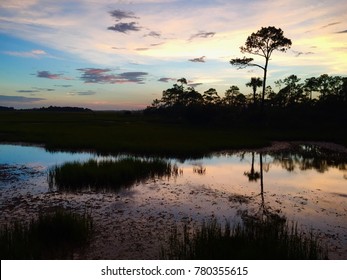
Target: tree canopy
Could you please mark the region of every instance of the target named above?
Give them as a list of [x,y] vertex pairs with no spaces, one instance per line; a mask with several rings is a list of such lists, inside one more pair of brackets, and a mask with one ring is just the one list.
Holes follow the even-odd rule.
[[264,65],[253,63],[254,59],[246,57],[240,58],[236,58],[229,61],[234,66],[236,66],[240,69],[250,66],[254,66],[258,67],[262,69],[264,73],[263,80],[263,85],[261,101],[262,107],[264,106],[265,93],[266,87],[267,70],[270,57],[275,50],[282,52],[284,52],[291,47],[292,43],[290,39],[284,37],[282,29],[272,26],[267,27],[263,27],[255,33],[252,33],[247,39],[244,46],[240,47],[241,52],[259,56],[264,57],[265,61]]

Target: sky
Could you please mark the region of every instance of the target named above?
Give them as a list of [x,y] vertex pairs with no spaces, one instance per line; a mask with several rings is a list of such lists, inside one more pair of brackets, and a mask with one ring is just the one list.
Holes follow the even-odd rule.
[[[18,108],[34,108],[50,106],[75,106],[101,110],[143,109],[155,99],[160,99],[164,90],[169,88],[180,78],[185,77],[189,84],[201,93],[211,88],[216,88],[221,97],[232,84],[238,86],[243,94],[250,94],[252,89],[245,86],[251,77],[263,77],[261,68],[248,68],[239,70],[228,63],[231,59],[245,56],[240,51],[248,36],[262,27],[274,26],[283,30],[284,36],[292,40],[292,47],[286,53],[274,52],[268,68],[268,84],[275,88],[275,81],[294,74],[302,79],[323,74],[347,76],[347,6],[345,0],[295,0],[291,1],[277,0],[213,0],[209,1],[189,0],[58,0],[0,0],[0,105]],[[257,64],[264,64],[262,57],[254,57]]]

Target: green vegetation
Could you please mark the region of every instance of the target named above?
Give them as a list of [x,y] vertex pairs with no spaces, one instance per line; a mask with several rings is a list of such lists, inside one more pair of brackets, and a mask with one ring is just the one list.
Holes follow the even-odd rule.
[[[24,142],[34,144],[43,144],[48,150],[65,150],[78,151],[85,150],[108,154],[124,153],[151,156],[192,157],[199,157],[209,153],[229,149],[254,148],[269,145],[270,141],[293,140],[322,141],[331,141],[347,145],[347,130],[341,129],[342,124],[334,120],[334,115],[329,115],[325,117],[313,116],[304,110],[291,111],[284,109],[277,112],[266,112],[266,116],[260,117],[255,113],[235,113],[231,107],[218,111],[214,116],[209,110],[200,112],[204,116],[197,124],[193,120],[200,119],[199,114],[192,110],[187,109],[187,119],[177,115],[135,112],[130,113],[118,112],[72,112],[26,112],[22,111],[0,112],[0,131],[1,141],[12,142]],[[223,118],[219,113],[225,112]],[[188,118],[188,114],[193,116]]]
[[233,148],[252,147],[257,147],[269,144],[268,140],[263,137],[254,137],[254,132],[247,129],[230,130],[223,127],[194,125],[180,121],[147,116],[141,113],[105,112],[82,113],[54,112],[26,112],[0,112],[0,130],[1,140],[11,142],[23,142],[37,144],[43,144],[47,149],[56,150],[82,150],[95,151],[101,153],[130,153],[135,154],[186,157],[200,156],[210,152]]
[[137,182],[152,178],[175,175],[179,172],[177,166],[160,159],[147,159],[126,158],[115,161],[109,160],[100,161],[90,160],[87,162],[78,162],[66,163],[60,166],[53,167],[49,172],[48,177],[49,184],[51,187],[56,186],[60,190],[71,191],[83,189],[104,190],[118,190],[124,187],[129,186]]
[[92,231],[92,221],[90,215],[80,215],[65,210],[57,210],[52,213],[40,215],[37,220],[32,220],[28,225],[23,223],[18,222],[11,225],[7,225],[0,228],[0,255],[1,259],[72,259],[73,253],[87,245],[90,239]]
[[291,259],[327,259],[327,250],[321,245],[313,234],[306,235],[298,231],[296,226],[288,226],[284,219],[277,218],[263,221],[255,219],[251,219],[245,222],[243,226],[239,225],[233,228],[226,224],[224,230],[220,224],[214,219],[208,223],[203,223],[200,229],[196,229],[192,235],[185,226],[182,237],[178,235],[177,229],[175,229],[170,237],[168,249],[162,249],[161,256],[164,259],[261,259],[259,260],[272,259],[284,260]]

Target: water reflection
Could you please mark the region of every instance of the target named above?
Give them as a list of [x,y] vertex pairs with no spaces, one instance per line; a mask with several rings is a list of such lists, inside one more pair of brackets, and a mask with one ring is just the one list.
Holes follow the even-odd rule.
[[[324,232],[335,246],[342,248],[339,252],[347,259],[347,218],[347,189],[346,185],[347,173],[347,154],[326,150],[313,145],[293,145],[290,149],[275,151],[252,151],[219,153],[197,160],[185,160],[165,159],[177,165],[176,176],[150,179],[135,183],[127,190],[117,194],[107,191],[103,193],[79,190],[75,192],[55,191],[50,190],[47,181],[47,171],[53,166],[72,161],[86,162],[91,159],[101,162],[103,158],[91,153],[50,153],[41,148],[0,145],[0,211],[5,214],[0,220],[23,213],[34,212],[41,208],[36,204],[67,205],[74,207],[90,207],[105,224],[118,224],[118,222],[110,223],[109,219],[126,221],[131,220],[133,224],[142,223],[145,228],[150,220],[159,224],[167,224],[170,219],[196,221],[200,221],[212,216],[222,221],[231,217],[235,220],[256,217],[262,220],[285,217],[290,221],[295,221],[309,229],[314,228]],[[153,233],[153,227],[139,229]],[[110,161],[122,156],[107,156]],[[16,171],[21,175],[13,179]],[[42,200],[38,195],[42,195]]]
[[274,158],[273,162],[279,164],[288,171],[292,172],[297,169],[302,170],[309,170],[313,169],[321,173],[328,171],[330,167],[336,168],[340,170],[347,170],[346,155],[341,153],[331,151],[331,150],[324,149],[314,145],[301,145],[292,148],[294,149],[282,151],[270,154]]

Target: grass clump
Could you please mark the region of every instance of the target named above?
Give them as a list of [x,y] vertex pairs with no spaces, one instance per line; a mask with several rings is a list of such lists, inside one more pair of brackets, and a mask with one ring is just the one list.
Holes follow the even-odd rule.
[[182,236],[178,234],[177,227],[170,236],[168,249],[162,249],[161,258],[166,259],[238,259],[247,260],[251,259],[260,260],[288,260],[292,259],[296,260],[307,259],[328,259],[327,250],[319,243],[317,239],[312,233],[307,236],[299,232],[296,225],[289,226],[288,223],[278,220],[271,220],[261,221],[252,219],[241,225],[239,224],[233,228],[227,223],[224,228],[215,220],[203,224],[191,234],[185,225]]
[[177,166],[160,159],[147,159],[126,158],[115,161],[111,160],[98,161],[94,160],[90,160],[86,162],[78,162],[66,163],[60,166],[56,166],[49,171],[48,180],[51,187],[56,186],[58,190],[71,191],[84,189],[103,190],[118,190],[122,187],[129,186],[137,182],[152,178],[175,175],[178,171]]
[[74,252],[86,246],[89,242],[92,233],[93,223],[91,218],[88,214],[82,215],[63,210],[57,210],[51,213],[41,215],[36,219],[27,224],[17,222],[11,225],[6,225],[0,229],[0,255],[1,259],[71,259]]

